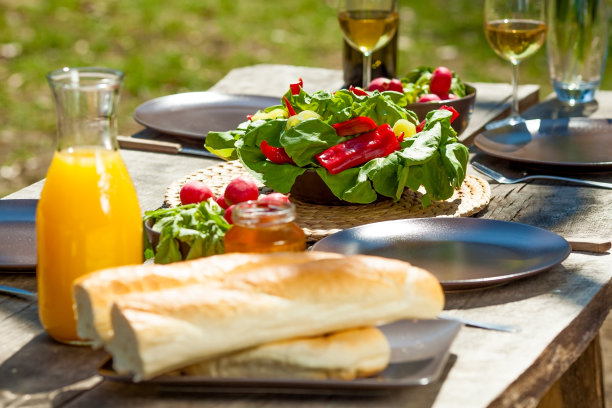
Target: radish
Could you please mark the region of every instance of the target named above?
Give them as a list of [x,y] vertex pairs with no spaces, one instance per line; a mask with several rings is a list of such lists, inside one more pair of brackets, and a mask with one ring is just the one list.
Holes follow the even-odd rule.
[[452,80],[452,72],[446,67],[441,66],[436,68],[432,75],[430,83],[430,91],[435,94],[439,96],[447,95],[450,89]]
[[233,210],[234,209],[236,205],[235,204],[230,206],[225,210],[225,212],[223,216],[226,221],[230,224],[233,224],[232,216]]
[[258,187],[252,179],[245,177],[237,177],[228,184],[225,189],[224,195],[226,203],[230,205],[251,200],[257,200],[259,195]]
[[387,91],[393,91],[397,92],[402,93],[404,92],[401,80],[395,78],[391,79],[383,77],[378,77],[371,81],[367,91],[374,91],[376,90],[380,92]]
[[390,80],[387,78],[383,77],[379,77],[374,79],[370,82],[370,83],[368,87],[368,91],[373,91],[377,90],[380,92],[382,92],[388,89],[388,84],[389,86]]
[[226,201],[224,196],[222,195],[216,199],[217,204],[221,207],[221,208],[226,209],[230,206],[229,205]]
[[281,205],[287,203],[291,202],[290,201],[288,196],[281,193],[276,192],[261,196],[258,200],[259,203],[270,204],[274,204]]
[[214,198],[214,195],[210,188],[204,183],[200,181],[190,181],[185,184],[181,189],[179,194],[181,203],[183,205],[202,202],[212,197]]
[[450,93],[440,98],[443,100],[450,100],[459,99],[459,97],[457,95]]
[[393,91],[401,93],[404,93],[403,86],[401,80],[395,78],[390,80],[387,90],[389,91]]
[[438,95],[430,93],[431,94],[425,94],[420,97],[417,101],[419,103],[436,102],[441,100],[441,99]]

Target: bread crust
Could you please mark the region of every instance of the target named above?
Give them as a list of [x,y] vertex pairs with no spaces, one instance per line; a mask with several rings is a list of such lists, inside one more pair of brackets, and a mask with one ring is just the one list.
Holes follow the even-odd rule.
[[226,355],[182,368],[176,374],[214,377],[253,378],[295,378],[315,380],[337,379],[346,380],[372,376],[384,370],[390,362],[390,346],[382,332],[374,327],[366,327],[344,330],[320,336],[286,340],[269,343]]
[[117,372],[134,374],[134,380],[140,380],[225,354],[271,342],[305,336],[313,336],[358,327],[369,326],[405,318],[435,318],[444,306],[444,294],[438,281],[428,272],[402,261],[365,255],[327,257],[319,252],[319,259],[308,258],[306,254],[292,254],[293,259],[301,258],[306,255],[305,262],[284,263],[270,260],[259,267],[243,268],[224,274],[222,278],[151,292],[134,293],[116,297],[110,314],[115,336],[105,345],[112,355]]
[[77,320],[77,332],[81,338],[92,340],[94,348],[98,348],[111,339],[114,333],[110,319],[110,309],[115,299],[130,294],[163,290],[195,283],[205,283],[222,279],[229,273],[237,273],[265,265],[300,263],[318,259],[337,258],[338,254],[319,252],[309,252],[296,257],[294,253],[282,253],[272,257],[266,254],[245,254],[239,253],[219,255],[166,265],[153,264],[131,265],[97,271],[77,279],[73,286],[73,295]]

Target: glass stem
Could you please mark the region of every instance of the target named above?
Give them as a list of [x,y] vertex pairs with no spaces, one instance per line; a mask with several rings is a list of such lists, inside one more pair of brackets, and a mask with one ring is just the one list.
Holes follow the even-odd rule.
[[512,64],[513,67],[512,72],[512,96],[511,111],[510,118],[519,118],[519,101],[518,94],[519,72],[519,64]]
[[362,87],[363,89],[367,89],[371,81],[371,53],[363,53],[363,57],[362,80]]

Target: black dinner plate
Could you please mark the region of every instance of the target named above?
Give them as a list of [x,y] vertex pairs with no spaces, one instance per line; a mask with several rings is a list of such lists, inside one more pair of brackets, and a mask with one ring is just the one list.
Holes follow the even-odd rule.
[[478,289],[500,284],[542,272],[562,262],[571,253],[571,248],[565,239],[549,231],[524,224],[478,218],[418,218],[374,223],[343,230],[324,238],[313,245],[312,249],[347,254],[365,254],[400,259],[428,270],[438,278],[445,291]]
[[140,124],[167,134],[183,137],[189,139],[204,140],[209,131],[225,131],[234,129],[241,123],[247,120],[247,115],[254,114],[257,110],[280,104],[280,98],[251,95],[235,95],[210,92],[189,92],[160,97],[141,104],[134,112],[134,119]]
[[36,208],[38,200],[34,199],[4,199],[0,201],[0,270],[13,271],[30,271],[36,269],[36,230],[35,226]]
[[561,119],[535,119],[512,125],[504,126],[485,131],[475,137],[474,144],[482,151],[491,156],[538,166],[546,166],[563,167],[584,170],[612,170],[612,145],[610,141],[612,133],[612,119],[566,118]]
[[[390,390],[409,386],[424,385],[434,382],[439,378],[449,358],[450,347],[461,327],[461,323],[451,320],[438,319],[440,320],[403,320],[378,327],[387,339],[391,349],[390,364],[384,371],[373,377],[350,380],[321,380],[278,378],[217,378],[191,375],[187,376],[162,375],[145,382],[165,386],[195,389],[202,392],[226,392],[237,391],[248,392],[305,393],[310,394],[318,392],[333,393],[348,391],[352,393]],[[131,377],[116,373],[112,367],[112,358],[103,362],[98,371],[106,378],[121,381],[131,381]]]

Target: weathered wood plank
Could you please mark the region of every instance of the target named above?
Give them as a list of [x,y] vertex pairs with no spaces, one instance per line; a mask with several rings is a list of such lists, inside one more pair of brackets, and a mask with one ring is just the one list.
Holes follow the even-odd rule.
[[547,392],[538,405],[538,408],[569,408],[582,406],[596,408],[605,408],[601,359],[600,337],[598,335],[591,343],[574,364],[570,368]]

